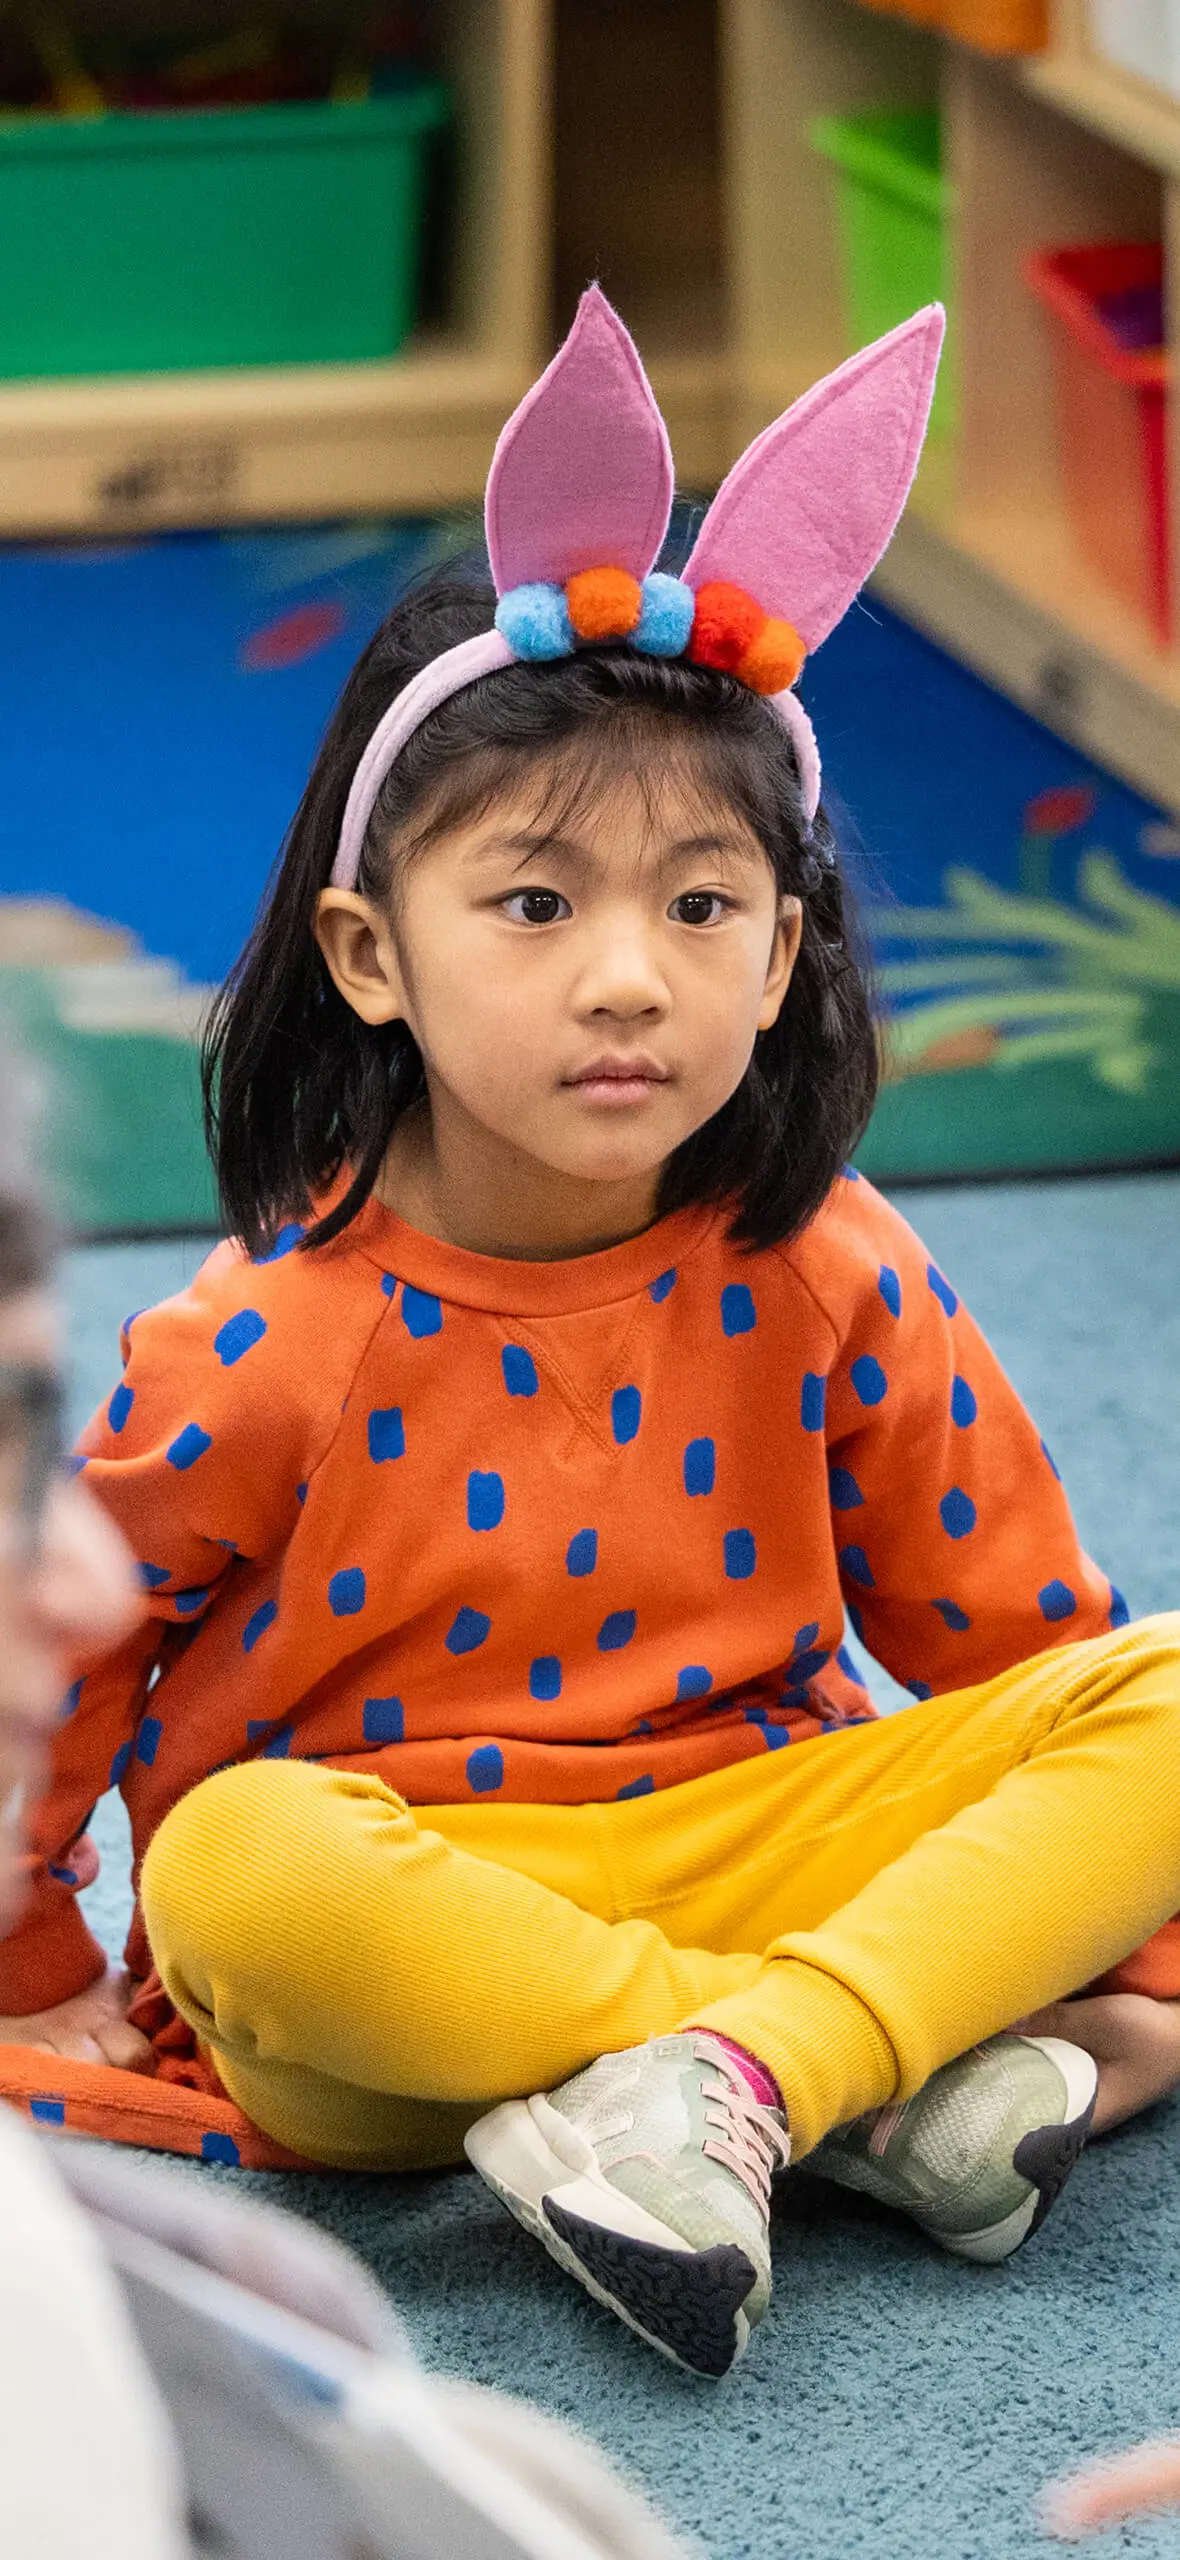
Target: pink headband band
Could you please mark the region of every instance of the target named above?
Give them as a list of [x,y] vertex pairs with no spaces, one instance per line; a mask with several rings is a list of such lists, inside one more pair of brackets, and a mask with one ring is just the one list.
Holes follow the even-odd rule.
[[482,677],[514,664],[561,658],[581,643],[627,640],[641,652],[722,668],[764,695],[793,738],[808,820],[819,806],[820,762],[812,724],[792,688],[804,659],[838,622],[889,542],[911,485],[926,428],[944,327],[942,307],[932,305],[843,364],[756,438],[728,475],[708,510],[680,579],[654,572],[673,503],[673,465],[666,430],[632,340],[596,286],[584,295],[567,341],[507,423],[496,445],[484,499],[488,551],[499,600],[493,628],[434,659],[395,699],[371,736],[352,781],[331,876],[334,887],[355,887],[366,829],[382,783],[410,736],[441,703]]

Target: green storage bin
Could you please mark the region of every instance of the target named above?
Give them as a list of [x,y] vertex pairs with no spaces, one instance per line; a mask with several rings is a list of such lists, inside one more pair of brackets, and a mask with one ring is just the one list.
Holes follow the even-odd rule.
[[427,147],[449,110],[444,86],[422,79],[369,100],[103,116],[92,120],[28,117],[0,124],[0,375],[8,378],[379,358],[395,352],[413,322]]
[[886,332],[935,299],[947,305],[948,333],[930,421],[935,432],[950,433],[955,422],[953,301],[948,236],[952,191],[940,165],[940,119],[936,109],[892,110],[816,119],[808,129],[811,146],[840,171],[838,197],[850,342],[856,348]]

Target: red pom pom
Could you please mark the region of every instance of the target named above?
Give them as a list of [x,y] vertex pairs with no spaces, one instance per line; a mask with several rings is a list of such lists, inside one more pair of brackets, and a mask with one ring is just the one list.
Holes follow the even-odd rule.
[[693,624],[687,654],[690,661],[726,672],[736,672],[739,662],[757,639],[768,619],[763,609],[738,586],[722,581],[705,582],[697,592]]
[[578,638],[586,643],[626,638],[638,623],[642,607],[642,591],[636,579],[623,569],[600,567],[573,574],[566,583],[565,596],[571,623]]

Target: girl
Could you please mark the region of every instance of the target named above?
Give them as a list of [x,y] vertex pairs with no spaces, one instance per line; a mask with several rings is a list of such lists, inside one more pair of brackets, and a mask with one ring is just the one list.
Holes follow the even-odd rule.
[[[125,1378],[84,1438],[82,1464],[141,1559],[146,1628],[73,1694],[40,1827],[36,1900],[2,1960],[7,2037],[58,2045],[63,2013],[100,2054],[128,2030],[72,1895],[93,1870],[84,1820],[108,1782],[124,1789],[144,1870],[128,1963],[163,1986],[140,2008],[172,2070],[215,2071],[228,2114],[305,2161],[409,2169],[469,2158],[531,2233],[643,2336],[697,2373],[724,2373],[767,2306],[769,2180],[792,2157],[901,2206],[956,2252],[996,2260],[1037,2224],[1073,2163],[1094,2104],[1095,2065],[1071,2040],[1004,2027],[1113,1967],[1173,1911],[1180,1865],[1180,1627],[1138,1624],[1080,1549],[1052,1460],[953,1290],[900,1217],[845,1165],[875,1094],[876,1045],[809,726],[791,686],[893,531],[922,439],[942,324],[930,311],[845,366],[753,445],[710,508],[682,579],[654,574],[673,486],[664,429],[627,333],[592,292],[565,347],[500,439],[486,502],[495,586],[432,584],[397,609],[361,659],[326,738],[267,910],[212,1022],[207,1092],[229,1233],[186,1293],[128,1325]],[[845,1610],[921,1705],[879,1724],[842,1639]],[[1180,1991],[1165,1935],[1150,1988]]]

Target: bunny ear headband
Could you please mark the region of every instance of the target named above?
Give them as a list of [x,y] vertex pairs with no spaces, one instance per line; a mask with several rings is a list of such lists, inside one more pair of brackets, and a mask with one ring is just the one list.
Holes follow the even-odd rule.
[[625,641],[650,656],[678,657],[731,673],[768,700],[794,740],[808,819],[819,805],[820,761],[812,725],[792,688],[805,658],[832,631],[887,546],[909,491],[924,437],[944,327],[942,307],[933,304],[844,363],[756,438],[722,482],[679,579],[652,571],[666,533],[675,483],[667,433],[634,343],[595,285],[583,295],[568,339],[502,430],[491,464],[485,498],[487,545],[498,597],[494,629],[449,649],[420,672],[395,699],[371,737],[352,782],[331,877],[335,887],[354,887],[366,828],[381,784],[407,740],[435,708],[464,687],[515,663],[561,658],[583,643]]

